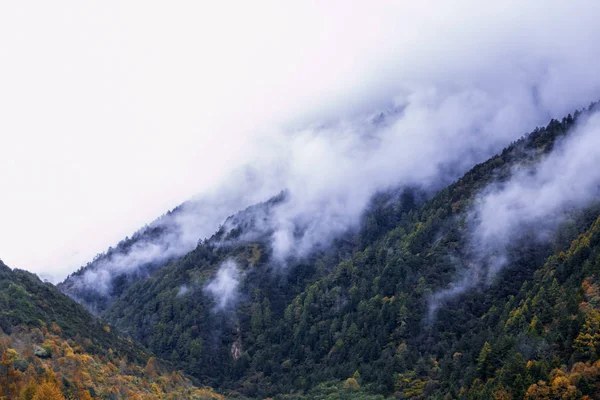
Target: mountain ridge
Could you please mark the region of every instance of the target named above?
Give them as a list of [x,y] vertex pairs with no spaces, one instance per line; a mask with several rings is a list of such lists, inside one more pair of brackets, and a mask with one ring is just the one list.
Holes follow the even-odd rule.
[[[318,384],[333,379],[349,379],[358,366],[367,392],[390,393],[403,389],[395,381],[405,379],[390,370],[424,361],[415,348],[403,356],[404,363],[387,358],[388,346],[404,337],[410,339],[404,346],[436,347],[428,343],[440,332],[440,326],[426,329],[427,302],[432,294],[447,287],[460,268],[452,259],[462,259],[461,247],[466,246],[465,212],[469,210],[476,195],[491,182],[501,182],[509,179],[515,167],[533,165],[553,151],[556,141],[572,130],[582,113],[578,112],[559,121],[555,120],[518,140],[492,158],[475,166],[461,178],[415,208],[403,209],[401,203],[394,203],[391,209],[384,207],[372,209],[366,214],[365,221],[382,212],[381,222],[390,219],[390,227],[383,225],[383,236],[375,232],[371,237],[365,223],[361,232],[351,234],[349,242],[341,240],[326,252],[314,254],[279,272],[269,255],[268,241],[244,242],[226,247],[203,243],[183,258],[158,271],[154,276],[138,281],[104,313],[103,317],[128,332],[158,353],[173,360],[185,370],[219,387],[239,390],[249,397],[273,395],[291,390],[310,393]],[[215,312],[215,300],[206,291],[206,286],[229,258],[237,262],[240,271],[239,300],[231,309]],[[526,281],[553,251],[549,246],[525,241],[520,249],[511,249],[515,263],[521,270],[510,269],[515,282]],[[360,307],[367,307],[372,291],[380,293],[377,301],[382,312],[407,316],[383,318],[387,323],[366,320]],[[445,320],[455,303],[454,299],[440,306],[436,321]],[[518,292],[520,284],[513,283],[496,293],[501,299]],[[324,324],[335,334],[329,339],[317,339],[321,328],[311,331]],[[204,369],[195,363],[197,357],[210,359],[211,369]],[[588,219],[573,216],[578,231],[585,229]],[[476,286],[459,297],[468,297],[481,292]],[[359,364],[351,354],[363,354],[363,362]],[[315,306],[325,299],[334,307]],[[399,252],[383,251],[392,244]],[[357,338],[371,338],[369,345]],[[374,327],[389,334],[383,337]],[[236,357],[231,356],[233,348],[238,349]],[[404,292],[409,287],[414,287],[413,293]],[[395,327],[399,317],[404,321]],[[360,325],[352,319],[368,324]],[[477,307],[472,312],[481,313]]]

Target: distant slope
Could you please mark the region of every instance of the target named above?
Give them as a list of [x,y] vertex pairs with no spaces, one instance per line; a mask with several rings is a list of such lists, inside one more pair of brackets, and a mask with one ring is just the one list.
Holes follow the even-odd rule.
[[210,390],[196,388],[189,379],[166,364],[157,360],[141,346],[118,334],[50,284],[41,282],[35,275],[24,271],[10,269],[0,261],[0,398],[13,398],[32,399],[37,391],[40,398],[105,399],[154,398],[222,398]]
[[[166,223],[173,213],[177,213],[179,209],[175,209],[134,234],[131,238],[126,238],[104,253],[98,255],[89,263],[72,274],[63,282],[56,285],[60,290],[82,304],[90,311],[97,314],[104,310],[113,299],[118,296],[133,282],[140,278],[148,275],[165,264],[176,256],[175,253],[170,253],[168,247],[170,241],[176,242],[178,234],[170,224]],[[141,246],[157,248],[159,256],[149,259],[133,257],[130,261],[127,256]]]
[[[57,285],[60,290],[82,304],[91,312],[97,315],[101,313],[136,281],[149,276],[162,267],[193,250],[201,240],[211,237],[220,226],[235,217],[231,215],[238,211],[247,201],[242,193],[230,198],[221,198],[216,195],[190,200],[176,207],[137,232],[121,241],[117,245],[98,255],[90,262],[66,278],[64,282]],[[270,202],[283,200],[283,193],[272,198]],[[255,212],[257,206],[248,208],[247,213]]]

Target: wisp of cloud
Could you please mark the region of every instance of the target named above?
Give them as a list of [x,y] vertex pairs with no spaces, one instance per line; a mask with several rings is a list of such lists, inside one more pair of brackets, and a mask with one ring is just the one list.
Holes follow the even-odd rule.
[[510,245],[514,245],[526,235],[534,235],[536,240],[548,241],[569,212],[586,206],[600,198],[600,170],[597,165],[600,158],[600,113],[595,113],[586,118],[563,140],[558,142],[553,150],[538,163],[533,166],[516,167],[509,181],[491,184],[480,193],[470,216],[472,226],[469,252],[472,258],[463,278],[456,282],[448,289],[434,294],[430,300],[430,317],[440,304],[481,284],[490,284],[501,269],[506,267],[510,260],[506,253]]
[[221,264],[214,278],[205,285],[204,290],[214,299],[216,304],[215,309],[218,311],[222,311],[227,309],[234,305],[238,297],[238,288],[240,280],[240,270],[234,260],[227,260]]

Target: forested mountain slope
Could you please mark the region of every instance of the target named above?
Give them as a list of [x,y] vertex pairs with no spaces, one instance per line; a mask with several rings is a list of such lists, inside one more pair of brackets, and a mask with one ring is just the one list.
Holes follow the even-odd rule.
[[[447,351],[437,371],[429,370],[430,377],[437,378],[454,397],[460,395],[483,399],[510,395],[514,398],[579,398],[583,396],[600,397],[600,364],[598,360],[600,319],[598,276],[600,272],[600,216],[588,229],[574,240],[568,248],[549,257],[542,268],[536,270],[531,278],[523,283],[518,292],[501,302],[497,300],[480,316],[478,323],[480,327],[466,334]],[[414,381],[406,385],[414,385]]]
[[[427,201],[413,188],[379,194],[364,217],[361,230],[344,236],[306,258],[281,261],[271,257],[269,231],[256,228],[257,222],[268,218],[268,213],[242,212],[213,237],[187,255],[132,285],[101,315],[138,339],[145,345],[189,373],[219,387],[251,397],[314,398],[362,397],[371,392],[399,398],[520,398],[547,391],[567,390],[596,397],[595,350],[582,350],[584,340],[595,341],[594,300],[584,300],[584,292],[594,293],[598,222],[594,223],[600,212],[596,200],[579,208],[561,210],[561,224],[543,240],[536,239],[536,226],[529,226],[502,254],[504,266],[489,279],[474,279],[465,290],[458,290],[451,296],[435,296],[457,286],[457,279],[472,270],[470,215],[478,197],[490,184],[507,182],[516,172],[537,166],[591,111],[585,111],[535,130],[487,161],[480,164]],[[495,266],[488,262],[479,273],[488,274]],[[583,370],[590,378],[579,380]]]
[[159,361],[138,344],[118,334],[50,284],[41,282],[35,275],[25,271],[11,269],[0,262],[0,398],[13,399],[101,399],[212,398],[217,399],[222,398],[210,390],[196,388],[189,379],[169,365]]

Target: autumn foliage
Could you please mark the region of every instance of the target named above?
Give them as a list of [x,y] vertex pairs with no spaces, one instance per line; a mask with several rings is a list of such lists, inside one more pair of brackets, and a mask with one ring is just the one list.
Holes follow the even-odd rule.
[[86,400],[106,398],[119,399],[211,399],[220,400],[224,398],[209,389],[196,388],[181,372],[165,370],[152,356],[145,366],[131,363],[114,355],[110,357],[88,354],[82,345],[71,339],[66,340],[60,336],[61,332],[57,326],[39,329],[21,326],[14,329],[10,335],[0,332],[0,399],[41,400]]

